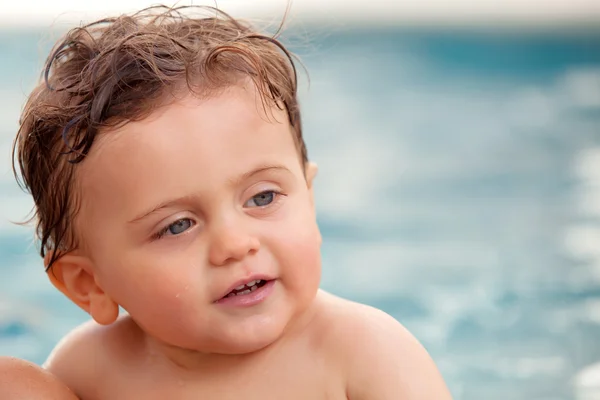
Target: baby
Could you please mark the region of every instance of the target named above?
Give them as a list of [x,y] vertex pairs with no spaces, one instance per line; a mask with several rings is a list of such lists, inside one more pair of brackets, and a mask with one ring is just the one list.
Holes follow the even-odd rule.
[[[154,7],[133,15],[104,20],[70,31],[49,55],[42,82],[28,98],[14,147],[24,185],[34,197],[37,231],[50,282],[94,319],[63,338],[44,366],[82,400],[155,399],[260,399],[445,400],[451,398],[438,372],[425,350],[398,322],[381,311],[341,299],[319,290],[321,236],[316,222],[313,186],[318,167],[308,160],[301,127],[295,67],[291,55],[275,37],[265,35],[213,8],[203,17],[185,8]],[[119,306],[128,312],[119,316]]]

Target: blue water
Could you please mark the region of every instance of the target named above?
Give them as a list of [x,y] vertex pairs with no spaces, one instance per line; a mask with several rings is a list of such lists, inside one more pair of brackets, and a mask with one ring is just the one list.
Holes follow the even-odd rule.
[[[324,236],[324,288],[343,296],[382,308],[404,323],[426,346],[438,364],[457,400],[572,399],[571,379],[579,368],[600,359],[600,32],[552,34],[381,30],[329,32],[294,42],[312,78],[309,90],[304,84],[302,94],[306,138],[311,158],[321,164],[316,190],[320,226]],[[59,337],[87,317],[48,284],[28,228],[16,227],[7,221],[23,219],[32,203],[17,188],[10,173],[9,146],[16,129],[19,110],[41,64],[41,32],[0,32],[0,271],[0,352],[42,362]]]

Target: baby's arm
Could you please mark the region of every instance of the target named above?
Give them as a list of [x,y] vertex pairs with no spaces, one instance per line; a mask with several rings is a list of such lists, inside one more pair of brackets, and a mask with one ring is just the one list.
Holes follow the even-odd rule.
[[46,400],[77,400],[77,397],[70,391],[68,387],[53,375],[47,371],[32,363],[19,359],[8,357],[0,357],[0,399],[7,400],[21,400],[25,399]]
[[416,339],[397,321],[383,312],[366,307],[361,307],[355,321],[353,330],[344,335],[353,349],[352,358],[347,360],[349,368],[348,375],[347,393],[350,400],[451,400],[451,396],[435,365],[426,351]]

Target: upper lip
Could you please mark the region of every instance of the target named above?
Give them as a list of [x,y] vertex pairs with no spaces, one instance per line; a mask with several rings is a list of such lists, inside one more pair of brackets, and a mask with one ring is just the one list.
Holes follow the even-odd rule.
[[244,285],[254,280],[263,280],[268,281],[273,279],[274,278],[267,276],[269,275],[261,274],[253,274],[249,276],[239,280],[232,284],[231,286],[221,293],[217,300],[219,300],[225,297],[237,287],[243,285]]

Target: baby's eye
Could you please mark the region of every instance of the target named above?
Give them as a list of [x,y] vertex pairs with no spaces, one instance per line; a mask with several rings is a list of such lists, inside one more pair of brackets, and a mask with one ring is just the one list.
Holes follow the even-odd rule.
[[263,207],[271,204],[274,200],[278,193],[274,191],[264,191],[254,196],[247,201],[244,205],[246,207]]
[[159,232],[158,231],[157,237],[160,238],[164,236],[170,235],[174,236],[179,235],[183,233],[192,227],[194,223],[191,219],[187,218],[181,218],[168,226]]

